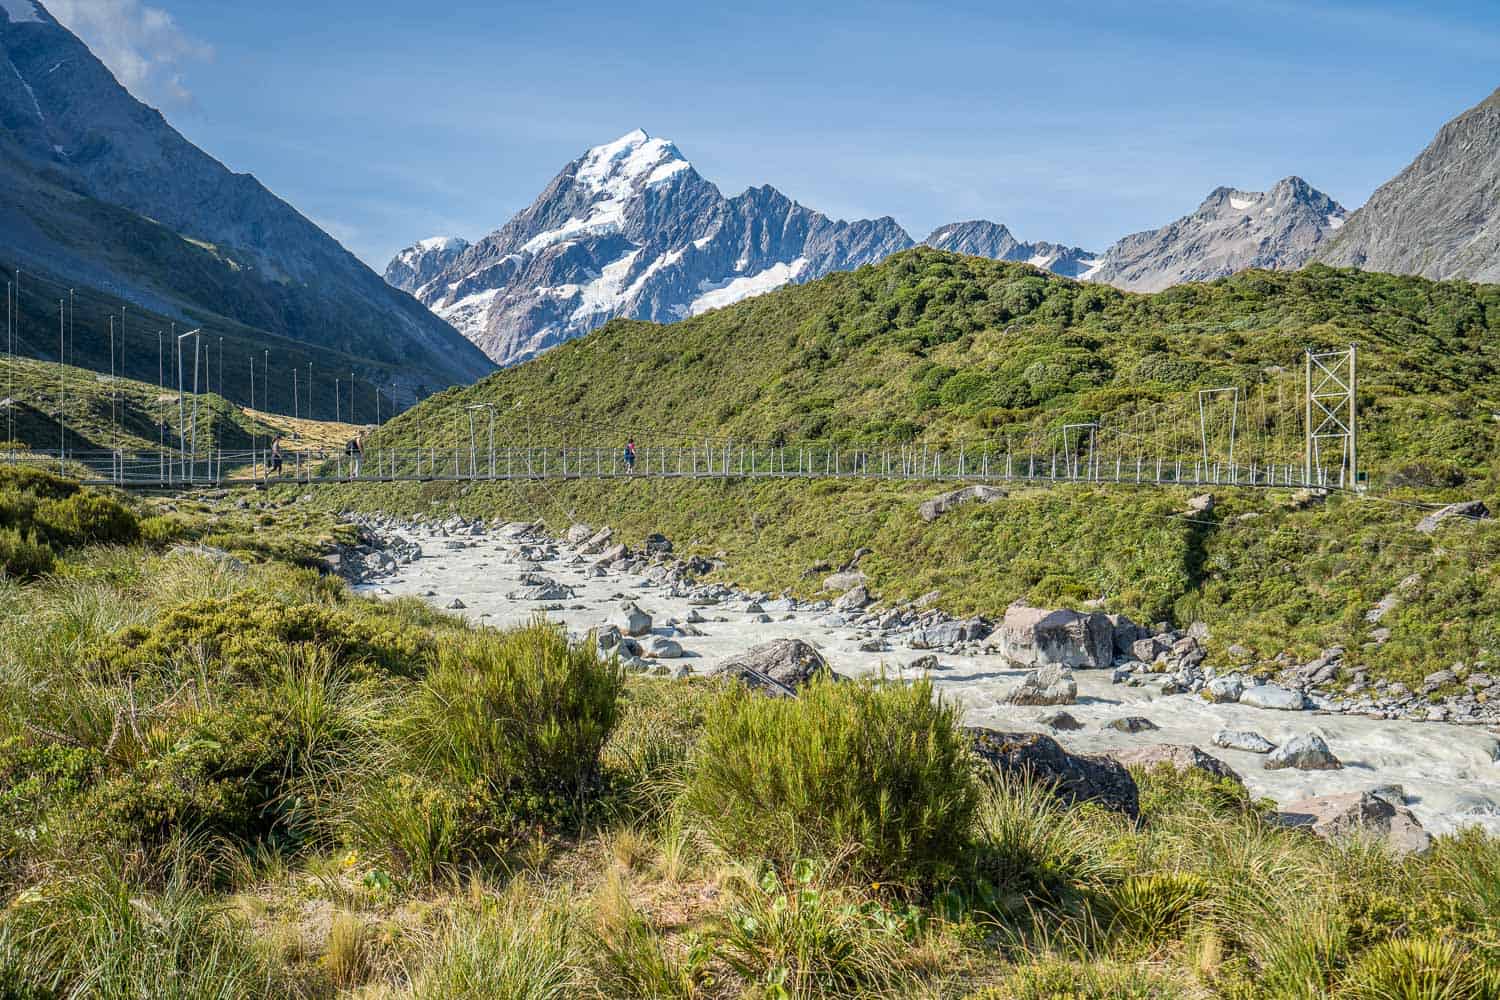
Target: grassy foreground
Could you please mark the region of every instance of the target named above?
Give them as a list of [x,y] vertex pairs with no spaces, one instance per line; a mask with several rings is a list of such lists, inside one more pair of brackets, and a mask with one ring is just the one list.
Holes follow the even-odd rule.
[[[1427,857],[1399,860],[1361,841],[1329,844],[1278,827],[1237,788],[1165,770],[1143,775],[1140,824],[1092,808],[1064,809],[1033,786],[989,780],[927,684],[824,684],[787,703],[708,683],[631,678],[544,622],[509,632],[472,628],[414,602],[370,603],[310,566],[333,535],[307,504],[217,510],[183,499],[165,514],[33,476],[0,480],[8,512],[33,502],[33,534],[61,522],[43,504],[81,496],[71,535],[48,528],[49,573],[0,586],[0,997],[604,998],[939,997],[991,1000],[1071,998],[1500,998],[1500,842],[1472,832],[1442,839]],[[110,523],[114,544],[92,541]]]
[[[812,566],[841,566],[861,547],[873,552],[860,565],[875,592],[892,604],[936,592],[936,603],[951,612],[998,616],[1016,599],[1057,607],[1092,601],[1143,622],[1207,622],[1216,654],[1237,643],[1265,661],[1284,651],[1307,659],[1335,643],[1350,651],[1346,668],[1410,682],[1456,662],[1494,661],[1500,649],[1500,521],[1448,525],[1432,536],[1414,530],[1424,510],[1399,503],[1337,494],[1303,509],[1292,491],[1221,491],[1211,514],[1186,516],[1189,491],[1080,486],[1056,490],[1015,490],[1003,501],[959,508],[928,524],[919,518],[917,506],[949,485],[843,481],[640,482],[360,484],[321,489],[312,504],[330,510],[350,508],[422,516],[447,513],[543,521],[558,534],[575,521],[611,526],[633,547],[658,530],[673,540],[680,554],[725,555],[723,578],[751,588],[813,596],[826,576]],[[1401,603],[1376,624],[1365,615],[1384,595],[1399,590]],[[1375,628],[1390,629],[1388,642],[1372,644]]]

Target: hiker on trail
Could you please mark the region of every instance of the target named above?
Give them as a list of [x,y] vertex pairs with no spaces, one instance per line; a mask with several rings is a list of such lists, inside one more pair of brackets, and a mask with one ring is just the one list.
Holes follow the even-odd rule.
[[346,453],[350,459],[350,479],[359,478],[363,454],[362,442],[359,437],[351,438],[346,447]]
[[278,434],[272,441],[270,455],[270,472],[275,475],[280,475],[283,467],[283,455],[281,445],[281,438]]
[[636,449],[633,439],[628,440],[624,450],[624,459],[628,473],[633,474],[635,469],[636,455]]

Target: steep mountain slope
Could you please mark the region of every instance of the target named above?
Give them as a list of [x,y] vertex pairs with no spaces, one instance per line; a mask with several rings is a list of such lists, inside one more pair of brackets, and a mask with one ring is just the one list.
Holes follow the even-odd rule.
[[1343,225],[1347,214],[1343,207],[1298,177],[1287,177],[1262,194],[1221,187],[1212,192],[1195,212],[1157,230],[1128,235],[1108,249],[1089,279],[1136,291],[1159,291],[1180,282],[1208,280],[1251,268],[1282,270],[1303,267],[1325,241]]
[[158,112],[133,99],[86,47],[34,0],[7,0],[0,12],[0,253],[28,270],[47,272],[72,286],[97,288],[168,314],[208,313],[359,359],[395,382],[407,399],[479,376],[491,366],[454,330],[387,284],[328,236],[248,175],[233,173],[179,135]]
[[1489,282],[1500,281],[1500,92],[1499,88],[1483,102],[1444,125],[1430,145],[1403,172],[1374,192],[1368,203],[1352,215],[1343,230],[1319,251],[1316,258],[1335,266],[1354,266],[1367,270]]
[[1025,243],[1018,241],[1004,225],[981,219],[942,226],[927,237],[922,244],[936,249],[999,260],[1022,261],[1067,277],[1088,278],[1099,262],[1100,253],[1047,242]]
[[[503,365],[515,364],[617,317],[668,321],[698,314],[777,287],[872,262],[913,244],[907,233],[890,218],[846,222],[831,220],[764,185],[729,199],[696,172],[671,143],[638,130],[589,151],[563,169],[530,207],[413,290],[415,295]],[[399,282],[418,269],[397,260],[389,271]]]

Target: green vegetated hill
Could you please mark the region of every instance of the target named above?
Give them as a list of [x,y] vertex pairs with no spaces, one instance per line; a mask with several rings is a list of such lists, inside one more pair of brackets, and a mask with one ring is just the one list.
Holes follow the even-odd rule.
[[[65,444],[68,453],[120,451],[149,453],[178,447],[180,425],[191,434],[193,397],[186,394],[180,420],[177,392],[149,383],[106,375],[81,367],[17,358],[13,363],[0,354],[0,401],[11,401],[0,406],[0,462],[11,453],[56,452]],[[356,431],[349,425],[308,421],[248,410],[214,393],[205,393],[198,399],[197,444],[200,456],[221,449],[227,452],[267,447],[272,436],[279,433],[290,439],[299,437],[324,445],[345,440]]]
[[1190,458],[1197,446],[1196,388],[1239,385],[1250,399],[1241,421],[1241,455],[1260,442],[1281,461],[1300,461],[1299,395],[1303,347],[1334,349],[1360,344],[1361,462],[1379,486],[1396,474],[1435,486],[1491,475],[1500,444],[1500,288],[1313,267],[1296,273],[1246,272],[1231,278],[1142,296],[1069,280],[1020,265],[917,248],[876,265],[765,295],[669,326],[622,320],[470,388],[449,391],[388,428],[387,442],[422,440],[441,447],[466,430],[465,405],[496,402],[513,435],[524,425],[616,445],[627,435],[669,443],[710,435],[765,441],[826,441],[878,447],[916,439],[933,444],[1055,440],[1062,424],[1096,420],[1126,434],[1172,433],[1165,445]]
[[[842,563],[861,546],[875,551],[862,566],[885,601],[895,602],[937,591],[948,610],[998,615],[1014,599],[1073,606],[1092,600],[1141,620],[1207,621],[1221,647],[1240,642],[1266,661],[1282,650],[1305,656],[1337,642],[1351,650],[1349,667],[1409,678],[1451,663],[1492,658],[1500,644],[1500,533],[1492,522],[1454,524],[1431,536],[1414,530],[1424,503],[1480,495],[1495,508],[1500,288],[1314,268],[1292,274],[1251,273],[1144,297],[1072,282],[1017,265],[918,249],[872,267],[777,292],[668,327],[622,321],[467,389],[449,391],[396,418],[372,438],[371,446],[448,448],[467,433],[468,405],[495,402],[506,430],[613,446],[628,433],[673,444],[693,434],[882,445],[906,435],[937,443],[1015,434],[1088,417],[1121,420],[1200,385],[1257,380],[1268,366],[1294,364],[1303,345],[1362,344],[1363,445],[1380,497],[1340,495],[1303,507],[1290,491],[1218,491],[1219,505],[1206,517],[1185,517],[1188,491],[1082,486],[1050,490],[1017,487],[1002,503],[961,508],[928,525],[915,509],[945,483],[666,481],[348,487],[327,501],[420,514],[456,505],[471,513],[544,519],[559,530],[572,519],[614,525],[635,545],[651,531],[666,531],[684,551],[728,556],[724,577],[752,586],[812,594],[822,582],[812,565]],[[1398,608],[1372,624],[1365,613],[1414,573]],[[1389,641],[1373,643],[1375,628],[1391,629]]]

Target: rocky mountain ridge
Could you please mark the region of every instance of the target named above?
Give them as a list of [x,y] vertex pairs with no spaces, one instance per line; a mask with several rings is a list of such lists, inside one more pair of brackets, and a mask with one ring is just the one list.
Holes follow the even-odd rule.
[[922,243],[933,248],[999,260],[1021,261],[1061,275],[1088,280],[1099,263],[1100,254],[1083,248],[1045,242],[1028,243],[1019,241],[1005,225],[985,220],[973,220],[942,226],[927,237]]
[[1249,192],[1227,187],[1215,188],[1194,212],[1158,229],[1126,236],[1110,247],[1086,278],[1131,291],[1158,291],[1182,282],[1211,280],[1248,269],[1295,270],[1307,263],[1324,243],[1343,226],[1349,213],[1335,201],[1297,176],[1282,179],[1267,192]]

